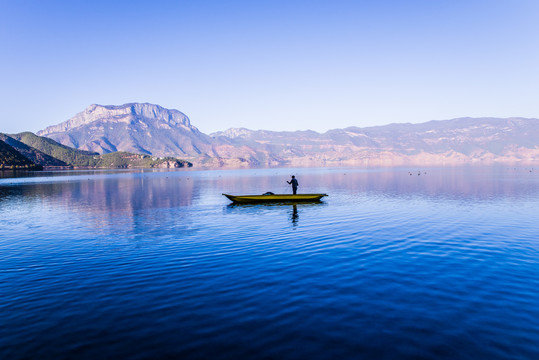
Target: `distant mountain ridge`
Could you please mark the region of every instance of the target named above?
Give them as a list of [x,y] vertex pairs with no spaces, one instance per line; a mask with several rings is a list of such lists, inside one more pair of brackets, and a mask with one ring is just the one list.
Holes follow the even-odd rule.
[[305,166],[330,165],[384,165],[388,166],[413,164],[422,165],[504,162],[530,162],[539,161],[539,119],[515,118],[502,119],[496,118],[461,118],[449,120],[440,120],[417,124],[394,124],[362,128],[356,127],[330,130],[322,134],[312,131],[278,132],[264,130],[232,129],[211,134],[216,139],[225,139],[237,146],[247,146],[256,150],[264,148],[269,150],[273,157],[285,159],[289,165]]
[[118,106],[92,105],[72,118],[58,125],[48,127],[37,134],[49,137],[63,144],[84,150],[106,153],[114,151],[128,151],[161,156],[182,157],[200,166],[230,166],[239,167],[262,166],[391,165],[417,164],[421,165],[458,164],[473,162],[494,162],[539,161],[539,120],[523,118],[464,118],[434,121],[418,124],[394,124],[364,128],[354,127],[330,130],[324,133],[309,130],[280,132],[267,130],[231,129],[206,135],[193,126],[187,116],[179,111],[166,109],[158,105],[131,103]]
[[278,157],[285,157],[292,161],[301,162],[301,158],[322,162],[368,163],[370,161],[398,164],[427,162],[432,163],[444,163],[474,161],[504,161],[539,160],[539,120],[522,118],[499,119],[495,118],[461,118],[450,120],[433,121],[419,124],[394,124],[363,128],[353,127],[331,130],[321,134],[313,131],[273,132],[264,130],[254,131],[243,129],[231,129],[211,135],[218,138],[228,138],[234,144],[247,144],[260,147],[264,144],[271,144],[273,154]]

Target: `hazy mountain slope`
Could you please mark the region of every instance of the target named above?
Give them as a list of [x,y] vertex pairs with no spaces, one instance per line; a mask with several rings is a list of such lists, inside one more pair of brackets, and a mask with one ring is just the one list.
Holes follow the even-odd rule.
[[4,142],[5,141],[0,140],[0,169],[30,169],[32,170],[41,169],[41,167],[33,163],[17,151],[12,147]]
[[364,128],[353,127],[331,130],[323,134],[312,132],[287,132],[253,131],[246,129],[232,129],[212,134],[217,140],[227,138],[236,145],[247,144],[255,150],[270,147],[273,155],[279,158],[284,158],[295,164],[308,163],[327,163],[336,162],[354,164],[378,163],[389,164],[422,163],[444,163],[478,161],[504,161],[539,160],[539,120],[519,118],[502,119],[492,118],[462,118],[443,121],[435,121],[419,124],[394,124]]
[[[0,139],[12,147],[28,159],[34,163],[39,165],[46,166],[69,166],[66,162],[62,161],[47,154],[20,141],[19,141],[12,137],[5,134],[0,134]],[[14,136],[21,135],[25,137],[30,137],[22,134],[12,135]],[[41,141],[54,141],[45,138]],[[28,133],[32,135],[34,134]]]
[[435,121],[418,124],[393,124],[385,126],[366,128],[349,128],[344,130],[356,135],[365,136],[373,140],[381,147],[389,149],[396,149],[404,153],[425,152],[440,153],[448,151],[454,151],[468,155],[476,151],[486,151],[501,156],[509,147],[518,146],[533,149],[539,146],[539,119],[511,118],[507,119],[489,118],[461,118],[451,120]]

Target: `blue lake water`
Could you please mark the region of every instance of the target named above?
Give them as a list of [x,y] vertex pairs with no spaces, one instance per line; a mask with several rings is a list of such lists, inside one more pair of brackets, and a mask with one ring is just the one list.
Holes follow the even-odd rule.
[[[233,359],[243,358],[316,359],[398,358],[403,359],[539,359],[539,169],[501,166],[410,169],[265,169],[214,171],[157,171],[45,172],[13,178],[0,178],[0,359],[109,359],[192,358]],[[292,173],[299,177],[299,192],[323,192],[330,195],[320,203],[289,205],[233,205],[220,193],[255,194],[290,191],[286,183]]]

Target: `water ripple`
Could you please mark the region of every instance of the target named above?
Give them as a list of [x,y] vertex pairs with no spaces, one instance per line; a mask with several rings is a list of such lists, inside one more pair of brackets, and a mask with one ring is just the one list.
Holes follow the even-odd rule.
[[55,358],[276,358],[289,359],[372,358],[444,358],[533,359],[539,357],[539,252],[537,215],[539,208],[539,179],[508,169],[467,169],[463,172],[452,169],[430,169],[420,180],[401,169],[297,169],[303,190],[331,194],[320,204],[230,206],[220,194],[229,191],[262,193],[282,186],[291,169],[267,169],[247,171],[183,172],[127,172],[36,177],[25,180],[3,179],[0,183],[0,248],[3,258],[0,264],[0,313],[4,327],[0,327],[0,358]]

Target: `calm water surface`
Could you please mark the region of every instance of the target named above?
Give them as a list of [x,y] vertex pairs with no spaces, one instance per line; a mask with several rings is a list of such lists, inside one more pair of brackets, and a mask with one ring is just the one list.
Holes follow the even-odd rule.
[[[465,167],[417,169],[276,169],[221,171],[132,171],[39,173],[25,177],[0,179],[0,359],[76,359],[222,358],[331,359],[386,358],[433,359],[539,359],[539,169],[519,167]],[[240,194],[289,191],[285,182],[292,172],[298,176],[300,192],[324,192],[330,194],[322,203],[290,205],[231,205],[220,193]]]

